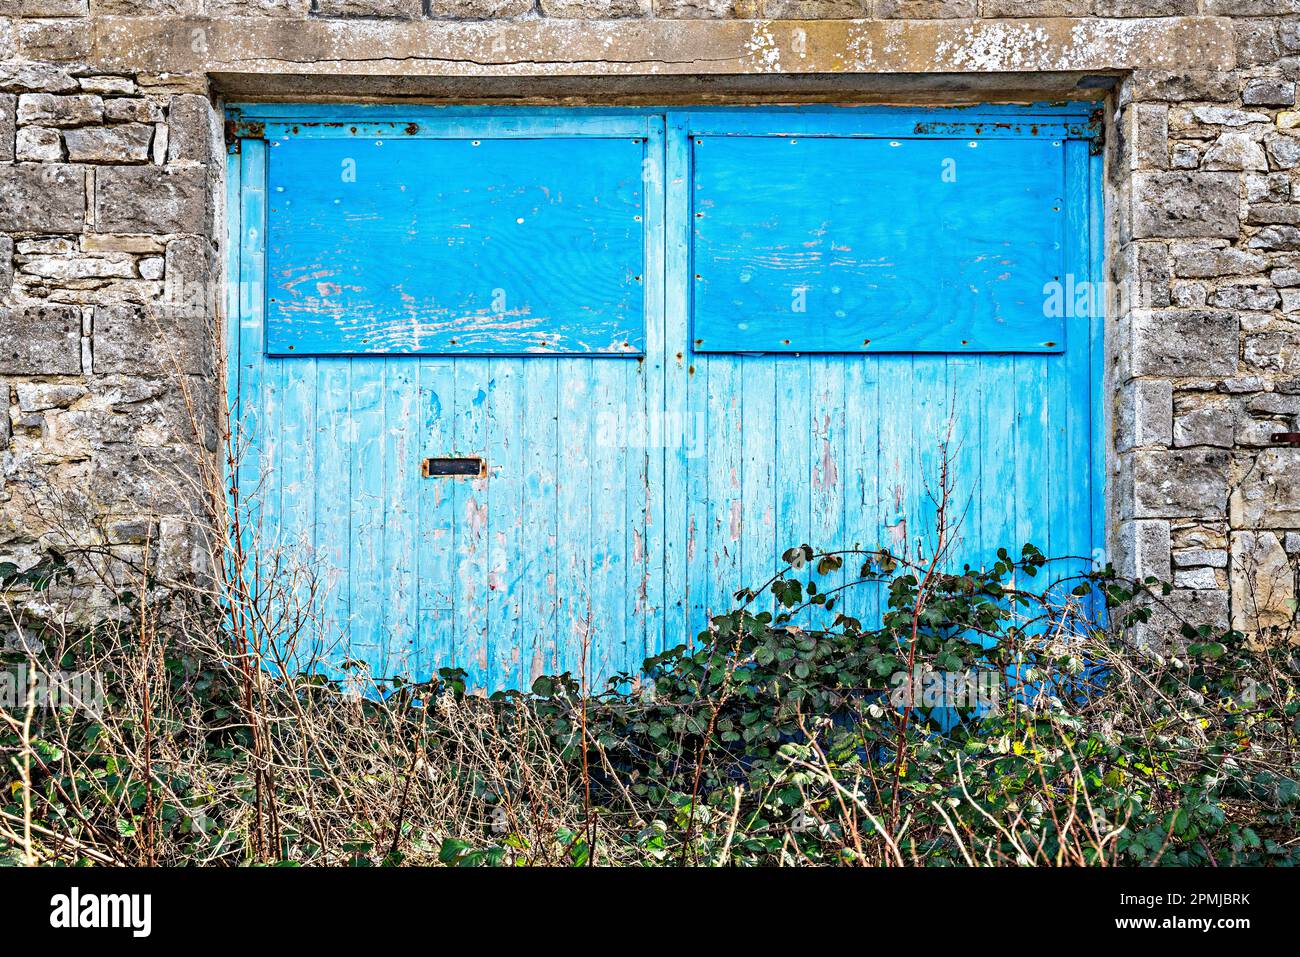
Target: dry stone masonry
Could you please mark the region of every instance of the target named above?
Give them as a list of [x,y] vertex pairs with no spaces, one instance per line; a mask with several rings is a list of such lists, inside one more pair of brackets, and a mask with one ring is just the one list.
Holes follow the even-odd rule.
[[146,549],[174,574],[191,568],[194,457],[216,454],[223,376],[219,354],[223,148],[219,132],[223,95],[490,98],[509,95],[601,98],[648,81],[660,97],[775,96],[805,86],[822,97],[939,103],[1067,95],[1105,99],[1109,292],[1108,341],[1113,551],[1126,572],[1170,580],[1175,606],[1192,619],[1272,629],[1295,616],[1300,534],[1300,449],[1276,444],[1273,434],[1300,430],[1300,0],[0,0],[0,393],[8,403],[1,425],[0,559],[30,565],[51,545],[75,542],[143,561]]

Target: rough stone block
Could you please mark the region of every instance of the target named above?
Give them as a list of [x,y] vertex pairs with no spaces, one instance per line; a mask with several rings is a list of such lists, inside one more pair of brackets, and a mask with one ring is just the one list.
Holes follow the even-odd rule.
[[312,5],[311,0],[212,0],[208,5],[209,15],[215,18],[248,17],[278,17],[300,19],[307,17]]
[[1187,640],[1182,637],[1181,630],[1184,624],[1197,628],[1207,624],[1216,630],[1227,629],[1229,622],[1228,592],[1220,587],[1210,590],[1177,589],[1157,602],[1150,603],[1152,614],[1148,622],[1134,628],[1134,638],[1141,646],[1167,654],[1183,653]]
[[0,17],[37,18],[82,17],[88,14],[88,0],[0,0]]
[[523,16],[533,10],[533,0],[426,0],[429,17],[437,19],[488,19],[495,20]]
[[666,19],[746,18],[756,17],[759,0],[653,0],[655,17]]
[[[78,82],[82,92],[97,93],[103,95],[126,96],[135,94],[137,90],[136,84],[131,78],[123,76],[99,75],[78,77]],[[107,117],[107,100],[105,105]]]
[[141,97],[112,97],[104,100],[104,114],[107,122],[124,122],[157,123],[163,119],[162,108],[153,100]]
[[1293,331],[1277,331],[1273,332],[1254,333],[1246,336],[1243,349],[1243,358],[1246,365],[1253,371],[1268,373],[1300,374],[1300,334]]
[[1162,103],[1134,103],[1124,109],[1121,119],[1124,143],[1127,147],[1129,155],[1129,165],[1130,169],[1153,168],[1163,169],[1168,165],[1169,141],[1168,106]]
[[1170,237],[1236,237],[1239,231],[1239,178],[1229,172],[1152,172],[1142,171],[1133,175],[1133,238]]
[[1174,276],[1190,278],[1203,278],[1258,273],[1268,264],[1263,256],[1211,241],[1187,241],[1171,243]]
[[1259,20],[1240,18],[1234,22],[1234,30],[1236,34],[1236,57],[1239,68],[1266,64],[1276,61],[1281,55],[1282,51],[1277,22],[1270,20]]
[[103,121],[103,101],[100,96],[91,94],[57,95],[46,93],[24,93],[18,99],[18,120],[20,124],[28,124],[63,127],[95,124]]
[[56,129],[36,126],[26,126],[18,130],[16,140],[16,159],[21,162],[59,162],[64,158],[61,133]]
[[95,0],[95,7],[97,15],[143,16],[147,15],[160,16],[169,15],[176,16],[195,15],[199,6],[198,0]]
[[1149,520],[1131,520],[1121,523],[1119,531],[1120,559],[1116,569],[1122,577],[1135,581],[1142,581],[1152,576],[1162,581],[1169,581],[1171,574],[1170,525],[1166,520],[1153,519]]
[[1152,17],[1193,15],[1197,13],[1197,0],[1095,0],[1090,12],[1094,15],[1104,17]]
[[350,17],[418,19],[422,16],[422,0],[318,0],[317,9],[318,15],[325,17]]
[[[611,19],[644,16],[650,12],[650,0],[541,0],[540,6],[543,16],[566,19]],[[773,13],[767,15],[775,17],[779,15]]]
[[1268,170],[1268,160],[1263,147],[1248,134],[1237,132],[1224,132],[1206,152],[1201,162],[1201,168],[1207,170]]
[[211,373],[210,358],[214,342],[208,317],[189,312],[158,308],[131,303],[95,307],[93,346],[95,374],[172,375]]
[[[1296,85],[1294,81],[1281,78],[1258,78],[1248,82],[1243,92],[1243,104],[1247,106],[1290,106],[1296,104]],[[1299,7],[1289,12],[1300,12]]]
[[207,240],[197,237],[186,237],[173,240],[167,244],[165,259],[166,286],[164,292],[166,307],[169,311],[182,311],[212,316],[221,297],[219,287],[219,272],[214,265],[212,249]]
[[1292,395],[1273,392],[1266,392],[1252,397],[1246,404],[1247,410],[1253,414],[1285,416],[1292,416],[1300,413],[1300,395]]
[[143,514],[182,514],[193,505],[192,483],[199,464],[199,455],[196,447],[189,445],[157,447],[138,447],[128,442],[96,450],[87,480],[97,490],[97,497],[106,507]]
[[1235,528],[1300,528],[1300,483],[1294,479],[1300,472],[1300,448],[1272,448],[1262,450],[1256,454],[1253,465],[1232,488],[1230,519]]
[[148,160],[153,131],[153,126],[141,124],[127,124],[113,127],[92,127],[67,131],[64,137],[69,159],[74,162],[111,163],[142,162]]
[[168,141],[167,156],[169,162],[188,161],[206,164],[212,161],[213,127],[213,109],[206,97],[189,94],[183,94],[172,97],[168,111]]
[[1214,569],[1207,567],[1198,567],[1187,569],[1175,570],[1173,583],[1176,588],[1183,589],[1210,590],[1220,587],[1219,581]]
[[1132,518],[1217,518],[1227,514],[1229,453],[1225,450],[1196,448],[1171,451],[1150,450],[1132,452],[1122,456],[1121,465],[1127,472],[1125,486],[1132,489]]
[[1234,439],[1234,427],[1235,417],[1232,409],[1223,407],[1206,407],[1188,412],[1174,418],[1173,431],[1174,444],[1179,447],[1196,446],[1211,446],[1231,449]]
[[1135,310],[1131,316],[1131,366],[1134,376],[1168,376],[1233,375],[1238,369],[1238,318],[1233,312],[1219,310],[1177,309],[1173,310]]
[[1169,446],[1172,442],[1172,385],[1168,380],[1156,379],[1137,379],[1129,382],[1120,392],[1118,412],[1117,443],[1121,449],[1148,446]]
[[1227,283],[1215,290],[1209,297],[1209,305],[1219,308],[1254,311],[1265,311],[1275,309],[1280,304],[1280,296],[1269,282],[1262,280]]
[[139,267],[141,278],[152,281],[162,280],[164,276],[164,266],[165,260],[161,257],[151,257],[140,260]]
[[876,16],[883,19],[920,19],[963,18],[978,16],[977,0],[877,0],[876,9]]
[[1175,143],[1171,152],[1170,166],[1175,169],[1195,169],[1199,166],[1200,158],[1200,152],[1194,145],[1186,143]]
[[1247,223],[1251,225],[1300,225],[1300,207],[1289,203],[1264,203],[1251,206],[1248,213]]
[[151,166],[133,167],[104,167],[96,171],[95,205],[95,224],[98,231],[155,234],[207,233],[207,184],[204,170],[198,166],[175,169]]
[[38,20],[20,21],[18,31],[18,45],[24,57],[30,60],[54,62],[83,61],[89,57],[92,46],[90,22],[86,19],[66,20]]
[[15,157],[16,103],[16,96],[12,94],[0,94],[0,162],[12,162]]
[[1224,549],[1200,548],[1193,548],[1174,551],[1172,557],[1175,567],[1196,567],[1227,568],[1228,562],[1228,554]]
[[1164,242],[1134,242],[1126,245],[1119,260],[1120,304],[1121,312],[1134,308],[1161,308],[1170,306],[1171,289],[1170,284],[1171,275],[1169,251]]
[[1279,132],[1266,137],[1264,143],[1269,159],[1275,169],[1291,169],[1300,164],[1300,138],[1288,133]]
[[1289,629],[1296,613],[1296,569],[1294,561],[1287,555],[1277,534],[1271,531],[1242,531],[1232,533],[1230,577],[1232,620],[1233,628],[1251,633],[1274,628]]
[[0,195],[5,199],[0,205],[0,231],[14,232],[76,233],[81,231],[85,216],[85,174],[81,168],[61,164],[44,163],[0,166]]
[[1300,227],[1282,225],[1265,227],[1259,230],[1247,243],[1249,248],[1270,251],[1293,251],[1300,250]]
[[40,412],[55,409],[66,409],[73,405],[77,400],[86,395],[88,390],[81,384],[40,383],[18,383],[15,388],[19,410],[24,413]]
[[0,91],[19,93],[33,91],[58,93],[78,89],[78,82],[70,76],[67,71],[55,65],[38,63],[0,62]]
[[81,313],[79,307],[64,305],[30,305],[19,307],[0,307],[0,375],[44,375],[77,374],[81,373]]

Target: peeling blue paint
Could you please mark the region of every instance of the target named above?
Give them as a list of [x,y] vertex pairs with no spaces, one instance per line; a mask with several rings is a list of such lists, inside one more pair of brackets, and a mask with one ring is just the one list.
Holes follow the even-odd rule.
[[[321,592],[327,627],[315,644],[333,662],[360,659],[377,675],[426,676],[440,666],[464,666],[477,688],[523,687],[541,672],[584,671],[593,685],[695,635],[744,586],[762,584],[789,546],[888,548],[925,555],[941,441],[951,421],[961,524],[958,557],[978,563],[1027,541],[1085,564],[1104,550],[1100,315],[1046,315],[1031,291],[1059,277],[1101,281],[1101,160],[1089,154],[1088,105],[933,110],[879,108],[555,109],[264,105],[232,111],[265,132],[229,156],[231,274],[267,296],[229,296],[231,395],[252,446],[236,477],[240,490],[259,489],[261,529],[316,559],[329,587]],[[547,247],[497,263],[502,289],[541,274],[577,318],[566,327],[574,342],[606,341],[611,312],[601,307],[632,287],[578,282],[587,272],[617,273],[633,254],[639,338],[631,355],[585,349],[530,356],[506,342],[480,354],[443,341],[435,348],[358,350],[346,335],[290,351],[282,333],[299,320],[272,304],[277,269],[319,261],[404,288],[420,267],[419,244],[391,246],[377,231],[290,227],[268,182],[294,189],[278,156],[305,158],[323,141],[336,159],[357,143],[413,144],[529,137],[567,143],[578,180],[597,156],[579,149],[584,138],[627,138],[643,195],[636,252],[582,259],[575,273]],[[799,198],[767,199],[782,178],[811,181],[800,166],[739,161],[773,138],[817,138],[823,181],[836,184],[838,215],[893,218],[914,234],[925,217],[877,183],[855,197],[853,178],[834,180],[836,139],[858,157],[880,152],[905,184],[908,154],[931,161],[978,142],[996,161],[968,172],[1005,177],[999,216],[940,210],[908,269],[866,296],[857,264],[828,279],[814,267],[836,253],[831,241],[811,259],[782,260],[788,250],[816,241]],[[1038,242],[1013,295],[988,314],[977,292],[968,297],[969,335],[951,336],[952,275],[927,277],[963,249],[980,258],[1001,243],[1018,257],[1024,240]],[[421,461],[431,457],[484,459],[486,476],[421,478]],[[774,297],[782,283],[826,287],[787,327]],[[466,302],[481,294],[462,269],[447,293],[430,273],[419,295]],[[723,175],[695,162],[692,153],[726,142],[737,167]],[[880,595],[863,589],[845,595],[846,606],[866,619],[880,612]],[[430,239],[416,204],[399,205],[403,234]],[[871,348],[844,337],[874,323],[895,337]],[[406,178],[406,194],[455,180],[432,172]],[[345,298],[336,301],[345,327],[369,308]],[[736,249],[761,252],[749,266],[733,260]],[[383,219],[387,207],[341,205]],[[852,226],[856,243],[872,241],[871,227]],[[519,182],[541,182],[547,171],[523,171]],[[706,271],[717,298],[698,295]],[[583,316],[605,333],[581,336]],[[446,196],[439,216],[460,212]]]

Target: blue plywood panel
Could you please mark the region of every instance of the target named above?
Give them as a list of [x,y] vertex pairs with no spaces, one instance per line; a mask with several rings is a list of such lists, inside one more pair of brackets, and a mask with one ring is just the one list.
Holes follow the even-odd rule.
[[274,355],[389,353],[515,354],[546,353],[638,354],[644,350],[644,197],[641,179],[645,145],[644,137],[434,138],[412,136],[321,138],[284,131],[272,140],[269,182],[271,202],[267,270],[267,351]]
[[[230,165],[232,269],[246,290],[265,288],[275,261],[278,156],[297,140],[349,147],[399,139],[412,124],[430,141],[480,134],[528,140],[625,140],[645,155],[640,166],[643,355],[615,362],[598,352],[562,354],[330,354],[268,353],[274,309],[265,296],[231,296],[230,387],[250,449],[235,478],[242,497],[254,500],[255,535],[303,552],[321,571],[318,649],[336,666],[351,657],[381,675],[429,676],[439,667],[464,667],[474,688],[526,687],[538,674],[571,671],[595,690],[613,673],[636,669],[643,655],[693,640],[741,587],[758,586],[778,568],[782,551],[805,541],[823,549],[887,547],[915,560],[931,554],[941,443],[948,438],[956,504],[951,562],[981,564],[1029,540],[1050,553],[1101,557],[1102,423],[1100,317],[1069,314],[1054,317],[1057,345],[1021,351],[1009,337],[992,351],[924,346],[954,315],[937,305],[905,329],[919,341],[905,351],[783,351],[746,340],[740,352],[712,351],[691,332],[708,289],[699,258],[698,169],[701,151],[743,141],[824,138],[924,142],[945,154],[956,147],[1006,161],[989,168],[1009,184],[1046,181],[1050,159],[1060,226],[1057,272],[1078,282],[1100,278],[1099,166],[1073,116],[1029,109],[986,117],[881,109],[574,111],[304,107],[297,133],[285,106],[266,106],[267,140],[249,139]],[[351,247],[358,271],[382,269],[401,282],[422,282],[419,249],[393,245]],[[421,479],[423,457],[483,456],[483,475]],[[877,590],[849,587],[837,607],[870,621],[883,606]],[[1007,306],[1008,327],[1045,323],[1042,282],[1031,300]],[[936,263],[962,242],[932,227],[926,238]],[[929,303],[945,272],[938,268],[905,297]],[[845,323],[815,322],[811,296],[804,326],[820,336],[843,335]],[[507,284],[534,267],[525,257],[502,264]],[[754,188],[748,215],[761,221],[768,193]],[[988,234],[1020,243],[1020,226],[1007,221]],[[748,170],[754,182],[774,176],[771,164]],[[814,609],[800,623],[828,625]],[[411,188],[435,192],[443,179]]]
[[1063,319],[1044,313],[1044,287],[1062,276],[1064,151],[1060,140],[1041,138],[975,140],[825,136],[707,136],[693,136],[694,343],[696,350],[714,352],[886,352],[1063,351]]

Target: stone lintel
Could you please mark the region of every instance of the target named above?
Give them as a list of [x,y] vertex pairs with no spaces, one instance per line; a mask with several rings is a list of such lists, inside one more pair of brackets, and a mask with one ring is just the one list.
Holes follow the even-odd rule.
[[576,21],[537,19],[503,22],[469,22],[161,17],[151,18],[103,17],[94,20],[89,65],[99,70],[252,75],[512,77],[798,74],[981,74],[1121,71],[1226,71],[1236,65],[1232,20],[1219,17],[1097,18],[883,21],[650,20]]

